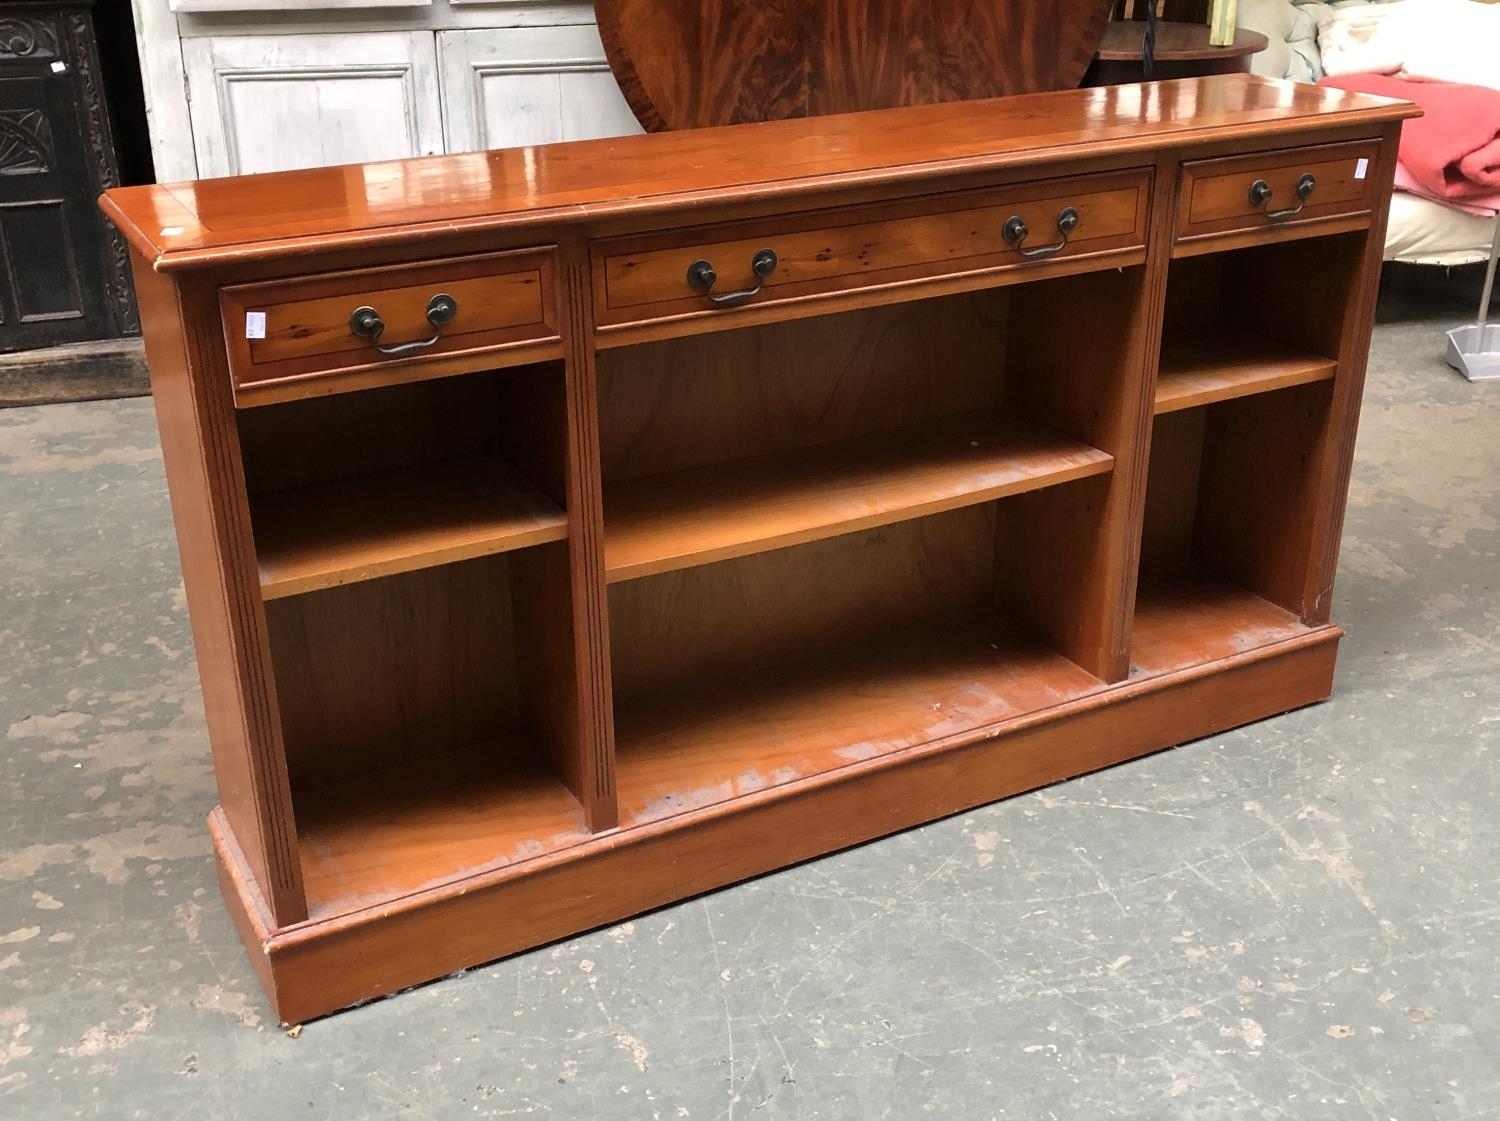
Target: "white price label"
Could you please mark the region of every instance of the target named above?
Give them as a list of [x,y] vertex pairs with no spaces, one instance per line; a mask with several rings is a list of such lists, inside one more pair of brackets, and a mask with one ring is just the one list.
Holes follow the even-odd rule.
[[1368,158],[1360,158],[1357,162],[1354,176],[1356,180],[1362,180],[1366,178],[1368,169],[1369,162]]
[[259,340],[266,338],[266,313],[262,311],[246,311],[246,319],[245,336],[247,340]]
[[64,73],[67,69],[67,64],[60,60],[50,63],[50,68],[53,73],[59,74]]

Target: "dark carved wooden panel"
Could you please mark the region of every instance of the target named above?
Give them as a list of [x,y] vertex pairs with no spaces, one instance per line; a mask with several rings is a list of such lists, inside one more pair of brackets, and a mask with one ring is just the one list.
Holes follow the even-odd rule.
[[648,130],[689,128],[995,96],[1078,86],[1104,33],[1112,0],[610,0],[594,0],[597,19],[610,64],[636,116]]
[[103,221],[93,201],[102,190],[117,184],[114,148],[87,3],[0,3],[0,352],[137,333],[139,329],[124,243]]

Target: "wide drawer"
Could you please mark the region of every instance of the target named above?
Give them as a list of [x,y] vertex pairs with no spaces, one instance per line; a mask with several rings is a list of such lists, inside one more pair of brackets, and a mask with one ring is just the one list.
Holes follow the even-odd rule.
[[[593,245],[593,264],[598,322],[607,326],[687,316],[721,314],[735,307],[820,298],[861,289],[945,276],[1038,267],[1052,261],[1144,248],[1151,171],[1141,170],[1035,181],[1016,186],[940,195],[918,200],[606,240]],[[713,284],[704,284],[705,263]]]
[[358,388],[544,357],[560,349],[553,278],[555,251],[549,247],[228,286],[219,293],[237,402],[247,404]]
[[1276,151],[1244,156],[1186,162],[1183,166],[1176,226],[1176,240],[1181,243],[1249,231],[1275,231],[1287,225],[1370,213],[1375,197],[1374,171],[1378,162],[1379,141],[1369,141]]

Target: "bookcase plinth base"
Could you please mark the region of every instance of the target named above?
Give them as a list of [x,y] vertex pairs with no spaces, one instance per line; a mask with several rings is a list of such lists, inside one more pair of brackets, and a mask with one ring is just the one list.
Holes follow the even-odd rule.
[[994,801],[1320,701],[1329,697],[1341,629],[1326,625],[1284,641],[1161,676],[1131,680],[1055,708],[632,829],[606,832],[567,850],[455,879],[436,888],[363,910],[275,929],[220,809],[209,816],[224,897],[280,1021],[295,1024],[821,855],[839,850]]

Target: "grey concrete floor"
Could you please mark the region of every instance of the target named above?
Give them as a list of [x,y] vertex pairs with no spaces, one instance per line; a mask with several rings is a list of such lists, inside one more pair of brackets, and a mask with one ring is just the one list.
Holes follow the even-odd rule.
[[1333,702],[912,831],[310,1024],[294,1039],[274,1025],[218,897],[203,818],[215,797],[153,418],[145,400],[0,411],[0,651],[0,1063],[0,1118],[697,1118],[1263,1118],[1463,1121],[1500,1115],[1500,558],[1500,383],[1471,387],[1441,364],[1441,330],[1468,309],[1391,308],[1375,344],[1335,614],[1349,630]]

